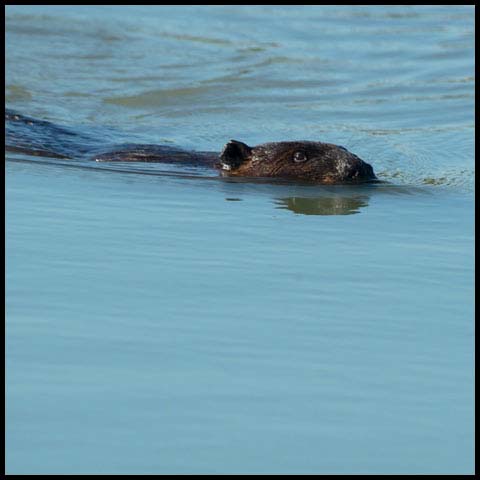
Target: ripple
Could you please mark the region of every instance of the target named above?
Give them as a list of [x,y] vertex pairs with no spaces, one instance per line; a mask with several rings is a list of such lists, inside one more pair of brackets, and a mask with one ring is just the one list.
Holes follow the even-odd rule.
[[178,40],[191,42],[195,43],[199,43],[215,45],[222,46],[230,46],[234,44],[232,41],[226,39],[220,38],[190,35],[188,34],[182,34],[167,32],[160,32],[159,35],[166,38],[172,38]]
[[20,101],[30,100],[32,98],[32,94],[30,92],[26,87],[19,85],[7,85],[5,88],[5,97],[6,101],[13,103],[13,102]]
[[216,87],[201,86],[196,87],[191,87],[164,89],[153,90],[134,95],[109,97],[103,99],[103,103],[133,108],[146,107],[152,107],[166,105],[176,105],[180,102],[185,103],[194,99],[197,101],[201,97],[207,94],[211,94],[216,91]]

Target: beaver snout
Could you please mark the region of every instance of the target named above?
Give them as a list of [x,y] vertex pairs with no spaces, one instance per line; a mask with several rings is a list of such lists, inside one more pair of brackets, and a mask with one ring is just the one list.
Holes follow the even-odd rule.
[[346,178],[347,181],[359,182],[363,182],[377,179],[375,174],[371,165],[365,162],[357,157],[350,169]]

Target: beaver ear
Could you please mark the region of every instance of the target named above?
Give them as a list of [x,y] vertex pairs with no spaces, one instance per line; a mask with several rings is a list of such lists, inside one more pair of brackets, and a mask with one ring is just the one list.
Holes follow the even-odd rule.
[[232,167],[236,167],[240,165],[251,154],[252,148],[244,143],[234,140],[230,140],[224,147],[220,155],[222,162]]

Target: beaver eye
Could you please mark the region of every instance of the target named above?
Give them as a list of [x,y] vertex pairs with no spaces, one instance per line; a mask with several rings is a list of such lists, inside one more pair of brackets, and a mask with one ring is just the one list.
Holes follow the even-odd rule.
[[306,156],[305,152],[301,151],[296,151],[293,157],[293,161],[297,163],[299,163],[303,162],[307,160],[307,156]]

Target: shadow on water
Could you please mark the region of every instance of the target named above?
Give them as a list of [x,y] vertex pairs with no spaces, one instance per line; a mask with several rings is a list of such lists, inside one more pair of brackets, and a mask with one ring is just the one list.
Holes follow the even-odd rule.
[[260,184],[254,185],[255,193],[250,188],[242,192],[234,191],[238,194],[233,198],[224,198],[228,201],[238,201],[256,194],[269,197],[271,203],[276,210],[287,210],[297,215],[322,216],[347,215],[362,213],[369,205],[372,198],[378,196],[396,196],[429,195],[433,192],[424,187],[396,185],[383,182],[376,183],[357,185],[342,185],[330,186],[316,185],[318,186]]
[[360,195],[349,197],[336,196],[328,197],[292,197],[280,198],[275,200],[276,208],[290,210],[296,214],[311,215],[347,215],[360,213],[360,209],[368,206],[369,197],[366,195]]

